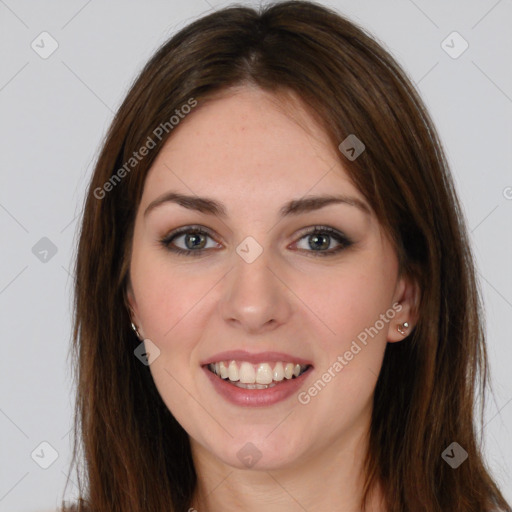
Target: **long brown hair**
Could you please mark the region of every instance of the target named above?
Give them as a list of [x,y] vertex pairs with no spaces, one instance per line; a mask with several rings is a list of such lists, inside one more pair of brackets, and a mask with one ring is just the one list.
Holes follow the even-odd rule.
[[[388,343],[375,390],[369,449],[365,460],[366,476],[363,511],[373,484],[381,480],[388,512],[479,512],[499,509],[511,511],[486,466],[474,420],[476,391],[484,401],[489,380],[480,294],[464,219],[441,144],[433,124],[417,92],[400,66],[367,32],[333,11],[312,2],[285,1],[260,8],[232,7],[213,12],[184,27],[158,50],[141,72],[115,116],[100,153],[86,196],[76,259],[73,346],[73,359],[77,385],[73,461],[83,445],[85,475],[78,471],[79,502],[71,507],[63,502],[63,509],[96,512],[184,512],[189,508],[196,483],[188,436],[163,403],[148,369],[133,354],[139,342],[130,327],[126,293],[134,220],[147,172],[172,130],[169,121],[183,105],[204,101],[233,86],[250,83],[277,94],[288,91],[297,95],[324,128],[335,148],[350,134],[355,134],[367,147],[355,161],[338,154],[350,177],[373,208],[383,228],[389,233],[399,257],[400,271],[414,277],[420,286],[419,320],[412,333],[401,343]],[[455,441],[468,453],[468,458],[454,470],[441,455]],[[153,146],[144,158],[132,160],[133,154],[151,139]],[[483,431],[483,406],[478,430]]]

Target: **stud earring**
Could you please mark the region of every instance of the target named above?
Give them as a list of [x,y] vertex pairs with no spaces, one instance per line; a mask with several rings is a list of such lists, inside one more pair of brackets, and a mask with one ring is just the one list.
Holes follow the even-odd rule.
[[141,337],[138,331],[136,326],[135,326],[133,322],[131,322],[131,326],[135,333],[138,338],[141,339]]
[[403,324],[397,326],[397,329],[400,334],[404,335],[406,334],[405,329],[407,329],[409,326],[408,322],[404,322]]

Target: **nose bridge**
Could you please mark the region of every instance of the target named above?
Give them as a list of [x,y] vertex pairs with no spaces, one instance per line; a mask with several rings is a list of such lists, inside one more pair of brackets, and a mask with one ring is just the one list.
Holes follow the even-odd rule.
[[254,238],[248,237],[237,246],[234,258],[234,264],[231,295],[236,296],[238,301],[244,302],[248,304],[252,302],[255,306],[257,301],[263,300],[268,304],[274,294],[275,282],[275,278],[269,268],[272,264],[272,259],[269,247],[263,248]]
[[229,274],[228,281],[222,303],[222,313],[226,321],[235,322],[249,330],[256,331],[272,323],[282,323],[289,312],[287,289],[276,276],[280,272],[276,266],[276,259],[272,257],[271,250],[267,247],[263,247],[254,237],[248,236],[237,247],[233,259],[234,268]]

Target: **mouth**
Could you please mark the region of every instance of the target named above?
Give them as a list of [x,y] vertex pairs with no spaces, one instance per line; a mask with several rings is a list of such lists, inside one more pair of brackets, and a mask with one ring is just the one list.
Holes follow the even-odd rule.
[[251,390],[262,390],[271,388],[282,385],[289,381],[296,379],[300,377],[312,368],[312,364],[302,364],[292,361],[262,362],[254,364],[248,361],[238,360],[231,359],[210,363],[202,366],[223,381],[239,388]]

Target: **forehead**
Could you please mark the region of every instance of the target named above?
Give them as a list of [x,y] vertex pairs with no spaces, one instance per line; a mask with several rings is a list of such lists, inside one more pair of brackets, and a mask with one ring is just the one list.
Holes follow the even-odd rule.
[[221,202],[247,208],[260,208],[270,202],[283,202],[291,197],[322,193],[349,193],[362,198],[343,167],[338,154],[323,130],[297,99],[285,103],[283,97],[274,95],[257,88],[245,87],[227,91],[212,100],[199,105],[176,127],[153,164],[146,179],[143,198],[145,204],[169,189],[176,190],[189,194],[206,195],[218,198]]

